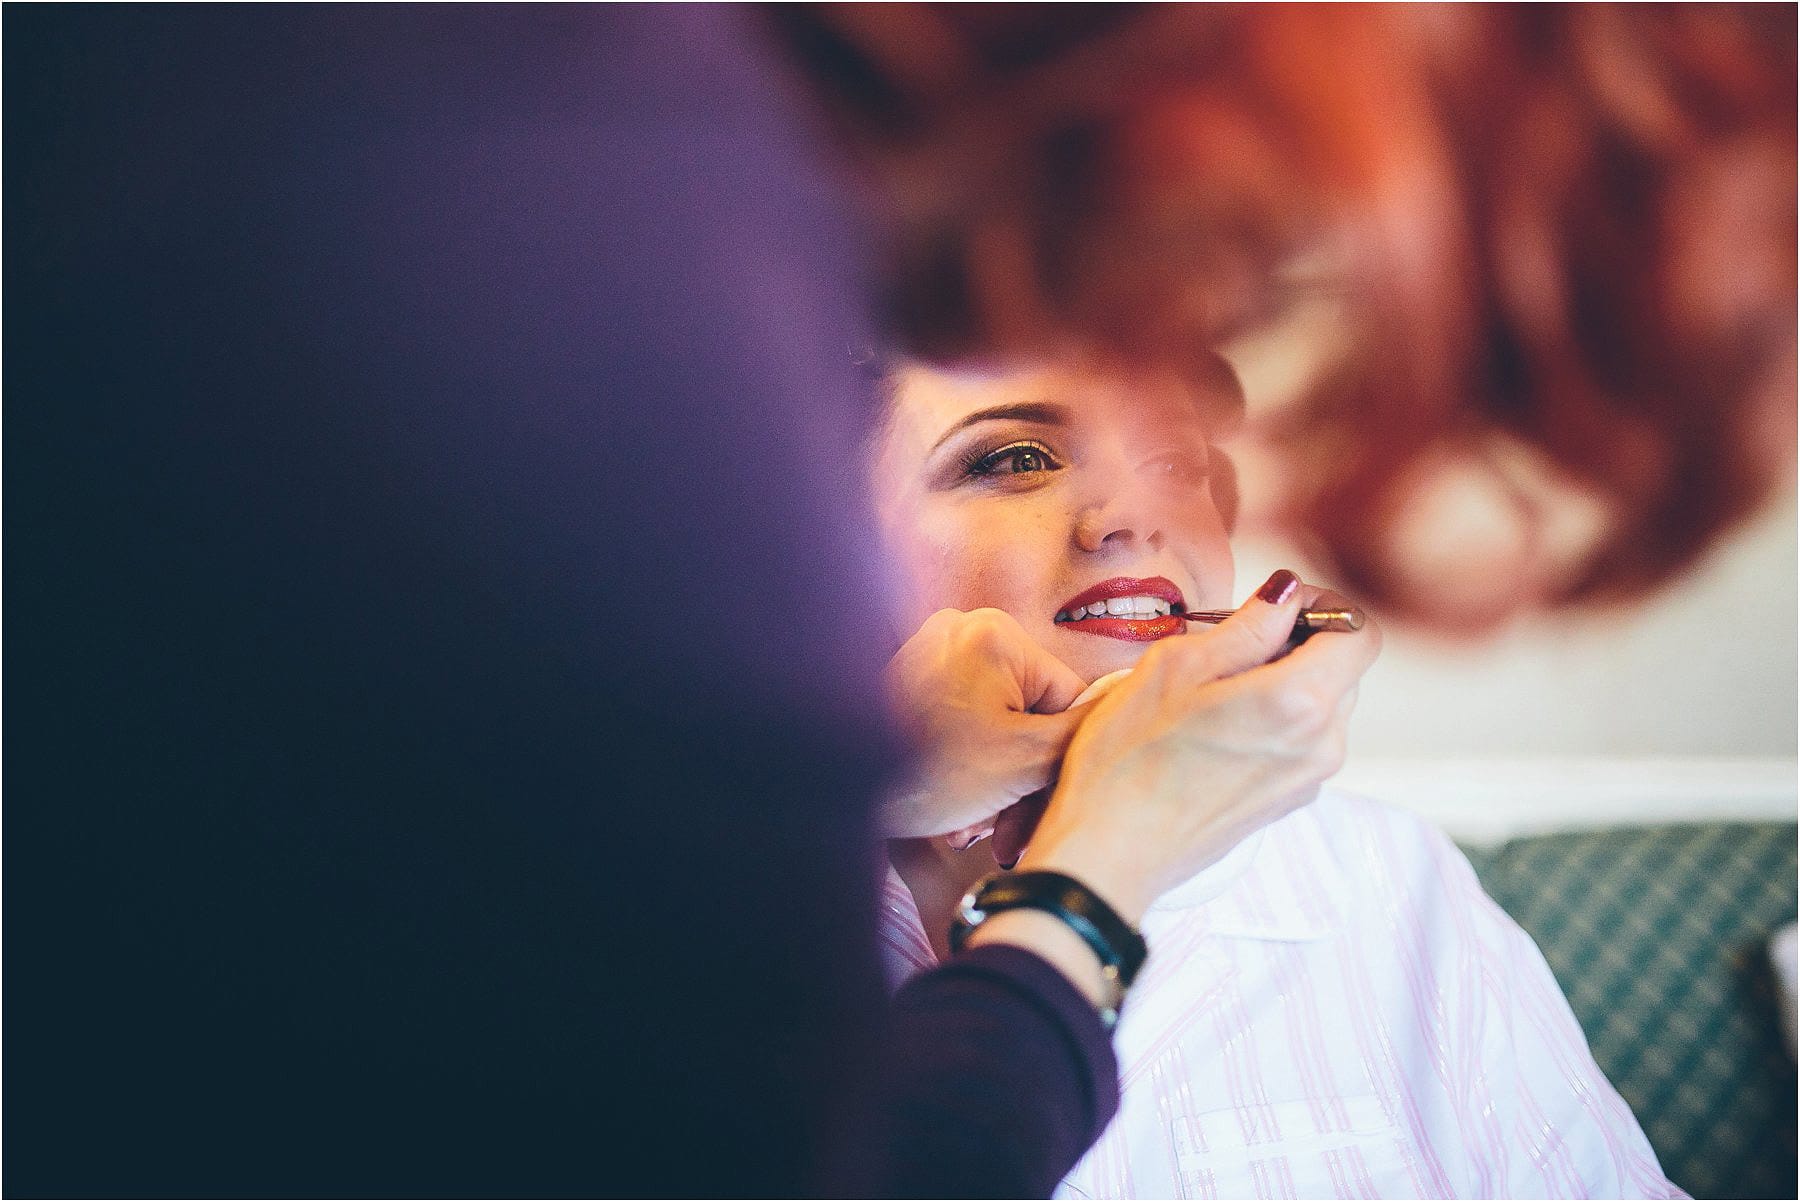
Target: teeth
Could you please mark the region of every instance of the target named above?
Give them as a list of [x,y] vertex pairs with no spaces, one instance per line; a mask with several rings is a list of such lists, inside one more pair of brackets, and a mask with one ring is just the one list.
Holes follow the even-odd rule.
[[1170,615],[1171,604],[1163,599],[1147,596],[1129,596],[1112,598],[1059,613],[1056,617],[1057,622],[1078,622],[1090,617],[1109,617],[1139,620]]

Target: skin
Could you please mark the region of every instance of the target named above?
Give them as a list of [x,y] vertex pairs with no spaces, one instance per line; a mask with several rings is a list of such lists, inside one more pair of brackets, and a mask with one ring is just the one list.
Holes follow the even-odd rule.
[[[935,937],[967,884],[995,866],[985,847],[959,853],[937,835],[987,825],[1026,795],[1055,786],[1047,807],[1019,867],[1058,869],[1084,880],[1134,923],[1156,896],[1222,856],[1244,836],[1307,801],[1341,762],[1343,735],[1359,678],[1380,646],[1378,632],[1316,638],[1283,656],[1297,609],[1336,596],[1303,585],[1278,602],[1247,601],[1232,620],[1148,643],[1110,638],[1055,621],[1072,597],[1110,577],[1163,577],[1177,585],[1187,608],[1231,608],[1232,566],[1226,527],[1210,487],[1208,443],[1217,419],[1242,405],[1227,372],[1227,395],[1196,395],[1170,380],[1074,363],[1001,373],[955,374],[911,366],[900,373],[874,471],[875,503],[902,593],[902,619],[917,629],[889,667],[888,696],[920,748],[915,778],[898,788],[884,815],[894,861]],[[975,942],[1017,942],[1046,957],[1092,997],[1104,996],[1092,955],[1059,921],[1023,912],[999,915],[976,931]],[[1100,700],[1068,708],[1087,683],[1125,666],[1136,670]],[[979,411],[1028,404],[1051,407],[969,423]]]
[[[878,511],[902,581],[907,629],[918,628],[937,610],[997,609],[1012,616],[1032,640],[1087,682],[1138,662],[1147,646],[1079,631],[1053,620],[1064,604],[1090,586],[1116,576],[1163,577],[1177,584],[1189,609],[1229,607],[1234,575],[1228,533],[1210,488],[1210,432],[1199,403],[1173,380],[1125,377],[1076,366],[1000,374],[958,374],[913,367],[902,369],[879,468]],[[1052,405],[1061,411],[960,425],[971,415],[997,406]],[[969,456],[1018,447],[979,476],[964,469]]]

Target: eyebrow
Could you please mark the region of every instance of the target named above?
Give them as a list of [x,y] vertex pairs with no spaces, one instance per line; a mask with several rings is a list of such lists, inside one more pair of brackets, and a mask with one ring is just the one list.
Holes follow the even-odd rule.
[[1048,402],[1019,402],[988,407],[969,414],[950,427],[930,449],[933,454],[960,430],[982,422],[997,420],[1020,420],[1055,426],[1067,425],[1071,413],[1066,406]]

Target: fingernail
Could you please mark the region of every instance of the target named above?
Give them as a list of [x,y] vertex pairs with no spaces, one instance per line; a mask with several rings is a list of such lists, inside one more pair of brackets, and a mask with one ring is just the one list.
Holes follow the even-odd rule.
[[960,852],[967,851],[994,833],[991,829],[981,829],[964,837],[959,844],[956,840],[956,835],[946,837],[946,843],[954,850]]
[[1005,871],[1011,871],[1016,867],[1019,857],[1015,857],[1011,862],[1005,863],[998,863],[998,867]]
[[1269,578],[1257,591],[1256,596],[1259,600],[1271,604],[1280,604],[1290,596],[1298,586],[1299,582],[1297,577],[1291,570],[1281,569],[1272,574]]

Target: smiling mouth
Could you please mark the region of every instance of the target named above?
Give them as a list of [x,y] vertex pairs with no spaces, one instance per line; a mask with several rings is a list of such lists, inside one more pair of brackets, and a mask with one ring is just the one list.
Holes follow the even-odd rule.
[[1110,598],[1058,613],[1055,620],[1059,623],[1072,623],[1094,618],[1116,618],[1141,620],[1183,613],[1184,609],[1179,602],[1172,603],[1161,598],[1143,595]]
[[1186,608],[1180,592],[1169,580],[1158,577],[1148,579],[1118,578],[1101,583],[1072,599],[1054,618],[1056,624],[1074,631],[1129,641],[1151,641],[1183,632],[1186,624],[1181,616]]

